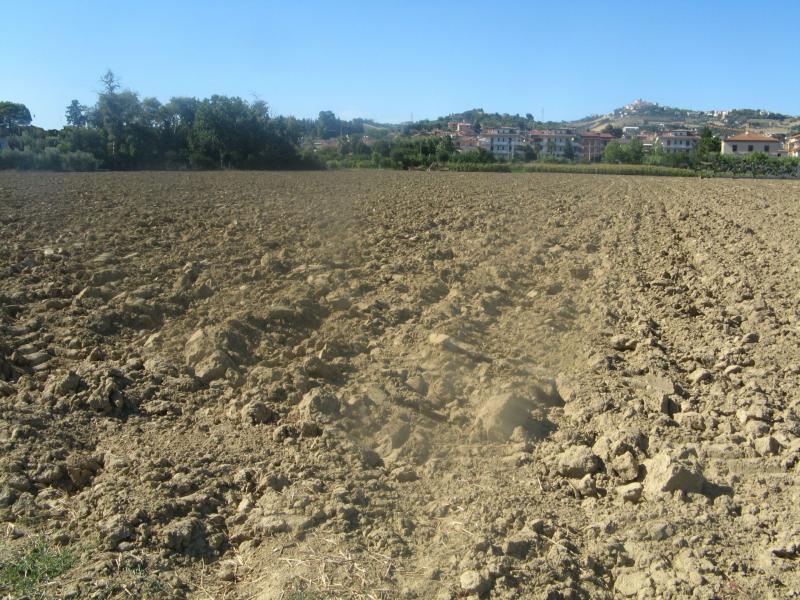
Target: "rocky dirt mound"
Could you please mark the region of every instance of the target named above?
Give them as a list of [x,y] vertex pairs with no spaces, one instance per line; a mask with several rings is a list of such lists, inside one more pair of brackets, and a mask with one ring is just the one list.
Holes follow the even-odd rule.
[[[6,525],[0,556],[0,595],[69,598],[787,598],[799,595],[800,351],[798,347],[800,186],[792,182],[680,180],[589,176],[350,172],[287,174],[278,173],[33,175],[5,173],[0,176],[0,491],[0,515]],[[16,564],[54,556],[37,581],[11,577]]]

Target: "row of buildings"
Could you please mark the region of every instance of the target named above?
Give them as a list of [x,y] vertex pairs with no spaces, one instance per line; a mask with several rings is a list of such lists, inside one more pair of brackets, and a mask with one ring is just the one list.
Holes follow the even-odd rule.
[[449,129],[455,146],[463,152],[481,148],[492,153],[498,158],[509,160],[523,156],[527,146],[533,148],[538,155],[573,158],[588,161],[598,160],[602,155],[606,146],[614,137],[607,133],[587,131],[579,132],[569,128],[542,130],[525,130],[513,127],[503,127],[487,128],[476,134],[469,123],[451,123]]
[[[538,156],[550,156],[558,158],[571,158],[588,162],[600,160],[608,143],[615,139],[611,134],[589,130],[583,131],[567,128],[540,130],[526,130],[513,127],[502,127],[486,128],[479,133],[474,131],[470,123],[454,122],[449,124],[448,131],[440,134],[451,135],[455,146],[463,152],[482,148],[505,160],[523,157],[527,147],[532,147]],[[777,138],[749,131],[723,139],[721,154],[745,155],[760,152],[773,156],[800,156],[800,134],[789,137],[785,142]],[[694,130],[680,129],[656,133],[641,133],[638,127],[625,127],[619,143],[626,144],[635,139],[640,141],[645,152],[650,152],[659,144],[663,152],[674,154],[693,151],[697,146],[701,138]]]
[[[800,156],[800,133],[783,140],[779,138],[750,131],[730,136],[723,139],[721,145],[721,155],[747,155],[755,153],[763,153],[773,157]],[[700,136],[690,130],[676,130],[656,137],[661,143],[663,150],[670,153],[687,152],[695,149],[700,140]]]

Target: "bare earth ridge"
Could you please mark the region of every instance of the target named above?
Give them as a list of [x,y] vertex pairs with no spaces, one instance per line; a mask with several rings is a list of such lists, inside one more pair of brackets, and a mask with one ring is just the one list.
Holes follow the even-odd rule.
[[0,174],[0,515],[4,524],[0,561],[40,539],[79,558],[72,567],[36,592],[43,598],[768,598],[800,598],[800,345],[800,182],[601,176],[362,172],[228,173]]

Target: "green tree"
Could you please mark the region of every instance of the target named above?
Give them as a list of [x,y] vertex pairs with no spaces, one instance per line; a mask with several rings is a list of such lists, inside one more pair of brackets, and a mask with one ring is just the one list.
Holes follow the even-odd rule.
[[108,69],[104,75],[99,79],[104,86],[104,93],[109,94],[114,94],[120,87],[120,82],[117,76],[109,69]]
[[575,150],[571,140],[568,139],[565,145],[563,154],[565,159],[572,161],[575,157]]
[[373,156],[381,157],[384,158],[389,157],[392,149],[392,145],[388,141],[384,140],[378,140],[372,147]]
[[641,164],[644,156],[644,149],[642,141],[637,137],[633,137],[625,146],[625,162],[632,164]]
[[455,150],[455,146],[452,139],[451,135],[444,135],[440,140],[438,144],[439,148],[449,153],[453,153]]
[[523,159],[527,162],[535,161],[537,158],[537,152],[530,144],[526,144],[521,147]]
[[251,128],[254,124],[249,105],[240,98],[215,95],[205,100],[198,107],[190,138],[190,143],[195,161],[204,164],[208,161],[222,168],[241,164],[252,149],[251,139],[252,133]]
[[79,103],[78,99],[73,99],[69,105],[67,106],[65,115],[67,124],[76,127],[85,127],[87,124],[87,107]]
[[104,89],[98,94],[98,101],[91,113],[90,123],[104,130],[107,143],[107,161],[112,168],[133,168],[137,159],[149,153],[144,149],[152,144],[152,133],[141,127],[132,127],[136,125],[142,126],[143,115],[142,106],[138,96],[135,92],[128,90],[119,91],[121,86],[118,78],[110,69],[100,79]]
[[626,154],[622,146],[618,140],[612,140],[606,145],[603,156],[603,161],[609,163],[620,163],[625,162]]
[[342,126],[341,122],[332,111],[320,111],[317,121],[317,136],[322,139],[329,139],[339,137],[342,132]]
[[74,151],[85,152],[99,159],[104,158],[106,143],[103,131],[99,129],[84,127],[70,126],[62,129],[59,135],[60,141],[60,150],[65,153]]
[[616,127],[609,123],[603,128],[602,133],[607,133],[618,139],[622,137],[623,133],[621,128]]
[[297,162],[298,156],[293,146],[270,121],[266,103],[259,101],[248,103],[240,98],[214,95],[198,106],[189,140],[192,162],[198,166],[212,167],[257,168],[286,166]]
[[189,159],[189,137],[194,123],[195,117],[200,101],[192,97],[172,97],[162,108],[162,122],[160,134],[160,152],[167,165],[176,164],[186,164]]
[[703,130],[700,137],[696,151],[699,156],[703,157],[710,153],[719,153],[721,150],[721,140],[713,134],[710,128],[706,126]]
[[25,127],[30,125],[32,121],[31,114],[29,110],[24,104],[7,101],[0,101],[0,133],[9,134],[14,133],[19,131],[20,127]]

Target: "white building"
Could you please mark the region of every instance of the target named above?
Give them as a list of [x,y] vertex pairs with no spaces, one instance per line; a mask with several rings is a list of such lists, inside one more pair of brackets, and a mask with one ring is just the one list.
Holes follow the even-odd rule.
[[574,129],[566,129],[534,130],[529,132],[528,141],[534,148],[539,155],[558,157],[564,157],[568,146],[572,148],[574,157],[579,158],[582,154],[581,138],[576,133]]
[[478,143],[480,147],[492,153],[498,158],[506,160],[510,160],[517,156],[521,155],[522,151],[521,147],[527,143],[527,137],[516,128],[508,127],[485,128],[478,137]]
[[791,136],[787,139],[786,146],[788,155],[794,157],[800,157],[800,133]]
[[733,155],[747,155],[759,152],[776,157],[786,156],[787,152],[780,141],[772,137],[748,131],[744,133],[726,138],[722,143],[721,153]]
[[674,130],[662,133],[657,136],[656,142],[660,142],[663,152],[672,154],[693,151],[697,146],[701,137],[689,130]]

